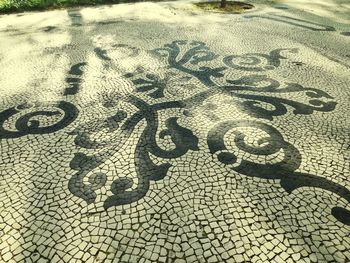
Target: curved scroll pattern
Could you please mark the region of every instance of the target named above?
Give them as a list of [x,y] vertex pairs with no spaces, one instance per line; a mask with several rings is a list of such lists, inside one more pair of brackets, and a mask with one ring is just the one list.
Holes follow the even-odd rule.
[[264,71],[276,69],[280,64],[280,59],[287,59],[280,54],[284,51],[284,52],[297,53],[298,49],[277,49],[272,51],[268,54],[254,53],[250,53],[242,55],[234,55],[226,56],[222,61],[229,67],[236,69],[248,71]]
[[[204,43],[195,41],[191,42],[183,41],[175,41],[161,48],[153,50],[153,53],[161,57],[166,58],[170,67],[196,78],[209,89],[209,90],[185,101],[188,105],[200,103],[208,97],[222,92],[234,98],[238,98],[236,104],[242,108],[246,113],[254,117],[268,119],[272,120],[276,116],[280,116],[287,113],[287,106],[294,108],[293,114],[311,114],[315,111],[322,111],[327,112],[333,110],[336,105],[332,96],[321,90],[314,88],[308,88],[296,83],[287,83],[287,86],[282,88],[279,82],[264,75],[252,75],[239,78],[235,80],[226,79],[227,85],[218,85],[214,78],[224,78],[224,72],[228,67],[218,67],[212,68],[201,65],[205,62],[208,62],[218,57],[206,47]],[[226,65],[234,69],[258,72],[277,68],[280,64],[280,60],[286,58],[281,55],[281,51],[296,53],[298,49],[278,49],[270,52],[270,54],[251,53],[238,56],[226,56],[223,60]],[[287,98],[276,97],[287,93],[300,93],[308,99],[308,104],[291,100]],[[266,110],[260,103],[265,103],[273,106],[274,110]],[[180,55],[182,47],[188,47],[189,49],[182,56]],[[242,61],[233,63],[234,58],[244,59]],[[265,85],[259,88],[259,84]]]
[[[190,42],[182,40],[173,41],[171,44],[166,44],[163,48],[159,48],[152,51],[152,53],[161,57],[167,58],[167,61],[170,67],[178,70],[184,73],[191,75],[199,80],[204,84],[209,87],[215,86],[215,85],[211,78],[213,77],[218,78],[224,76],[222,72],[227,67],[220,67],[212,68],[204,66],[198,66],[205,62],[211,61],[219,57],[212,52],[211,52],[207,46],[202,42],[198,41],[194,41]],[[181,47],[190,47],[181,57]],[[197,66],[198,69],[195,69],[190,66]]]
[[[91,156],[81,153],[76,154],[70,164],[71,168],[78,171],[69,181],[69,190],[75,195],[85,200],[88,204],[94,202],[96,198],[96,190],[105,185],[106,179],[106,175],[101,173],[96,174],[92,171],[103,163],[118,151],[131,134],[134,128],[140,121],[145,120],[147,124],[135,148],[135,155],[134,159],[136,170],[136,177],[135,179],[121,175],[112,183],[110,189],[113,195],[108,197],[104,203],[104,208],[107,209],[113,206],[121,205],[135,202],[145,196],[149,189],[150,181],[163,180],[172,164],[165,162],[159,165],[153,163],[149,154],[166,159],[176,158],[185,154],[190,150],[197,150],[198,139],[190,130],[179,125],[176,117],[172,117],[166,120],[165,124],[167,128],[159,132],[159,137],[162,138],[169,135],[175,147],[170,150],[165,150],[158,146],[156,139],[158,123],[157,110],[153,107],[140,99],[130,95],[126,102],[136,106],[139,110],[128,118],[126,113],[122,111],[118,111],[115,115],[104,120],[99,120],[89,123],[84,124],[74,130],[71,134],[77,135],[75,142],[78,146],[88,149],[98,149],[103,150]],[[92,139],[92,135],[106,129],[108,134],[112,134],[112,141],[96,141]],[[163,104],[159,109],[170,107],[172,105]],[[88,183],[84,183],[84,177],[88,178]]]
[[135,163],[137,159],[140,163],[136,163],[136,170],[138,181],[137,188],[130,190],[134,182],[128,178],[121,178],[114,181],[111,187],[111,190],[114,195],[107,198],[104,204],[105,210],[112,206],[134,202],[140,199],[148,192],[150,181],[155,181],[163,179],[166,175],[171,164],[167,162],[157,165],[153,163],[150,157],[150,153],[154,154],[155,156],[167,159],[179,157],[185,154],[189,150],[198,150],[198,139],[191,131],[177,124],[177,118],[171,118],[166,121],[167,129],[160,132],[159,136],[169,135],[172,141],[175,145],[175,149],[167,151],[160,148],[156,142],[156,115],[155,112],[145,116],[147,122],[147,126],[140,138],[136,146],[135,155]]
[[[293,113],[308,115],[316,111],[328,112],[334,110],[337,103],[332,101],[333,97],[321,90],[313,88],[308,88],[296,83],[289,83],[284,87],[276,80],[269,78],[265,75],[252,75],[248,77],[242,77],[236,80],[227,80],[228,85],[224,87],[225,91],[230,92],[231,95],[245,100],[238,103],[239,106],[249,114],[255,117],[268,119],[272,120],[274,116],[280,116],[287,113],[287,106],[294,108]],[[281,95],[288,93],[297,93],[304,96],[308,102],[308,104],[287,99],[275,96],[270,96],[265,94],[270,94]],[[273,106],[273,110],[268,110],[260,106],[261,103],[265,103]],[[259,86],[261,83],[268,83],[267,85]],[[242,91],[246,92],[244,94],[240,93]]]
[[[70,161],[70,167],[74,173],[68,183],[69,192],[89,204],[96,202],[98,194],[106,193],[102,199],[104,209],[135,202],[143,198],[149,190],[151,181],[161,180],[168,174],[174,159],[184,156],[190,151],[198,151],[199,138],[172,113],[164,119],[159,118],[160,112],[176,110],[183,112],[184,116],[189,116],[192,108],[201,107],[206,99],[219,94],[230,98],[228,103],[234,104],[240,110],[252,117],[272,120],[276,117],[285,115],[290,111],[295,114],[312,114],[316,111],[329,112],[335,108],[336,103],[333,97],[323,90],[311,87],[305,87],[297,83],[282,83],[261,73],[279,68],[288,54],[296,53],[297,49],[276,49],[266,54],[260,53],[220,56],[211,51],[204,42],[178,40],[146,53],[165,63],[168,71],[161,75],[147,70],[140,66],[133,72],[129,72],[122,75],[135,87],[133,92],[101,103],[110,114],[102,119],[97,118],[80,124],[68,134],[75,136],[74,142],[79,150]],[[232,120],[221,122],[219,117],[215,116],[210,119],[216,125],[208,132],[207,141],[210,152],[222,163],[234,171],[247,176],[280,180],[281,186],[289,193],[301,187],[311,187],[320,188],[333,193],[350,203],[350,193],[347,188],[320,176],[296,171],[303,161],[300,152],[291,144],[285,140],[279,131],[266,123],[243,120]],[[75,120],[78,114],[77,108],[69,102],[61,101],[47,104],[38,103],[22,105],[8,109],[0,113],[0,139],[16,138],[29,134],[41,134],[55,132],[67,126]],[[132,135],[136,137],[135,130],[140,131],[128,162],[129,169],[127,175],[115,168],[113,178],[109,178],[109,173],[100,167],[107,162],[116,164],[109,159],[123,150]],[[144,51],[122,44],[117,44],[105,49],[97,46],[94,51],[105,68],[112,68],[109,64],[118,63],[111,50],[122,49],[122,55],[136,57]],[[86,61],[71,66],[66,79],[68,86],[64,95],[76,95],[80,90],[81,79]],[[344,224],[350,224],[350,211],[342,207],[333,207],[332,215]],[[259,162],[255,159],[243,158],[239,154],[243,152],[247,155],[263,156],[282,155],[282,159],[268,163]],[[257,136],[253,133],[247,133],[247,128],[266,134],[255,144],[248,144],[249,135]],[[230,150],[225,143],[225,135],[234,130],[234,144],[238,152]],[[164,148],[158,144],[159,139],[173,146]],[[123,105],[129,105],[124,109],[116,109],[120,100]],[[213,68],[213,62],[219,62],[224,64]],[[220,106],[212,104],[210,108],[215,109]],[[251,75],[239,75],[243,71]],[[192,89],[187,94],[183,89]],[[232,79],[227,79],[229,72]]]
[[[166,62],[171,71],[161,76],[138,68],[135,72],[125,74],[124,77],[128,78],[135,87],[134,93],[119,99],[137,108],[136,112],[130,113],[118,110],[110,117],[85,123],[76,128],[71,134],[76,136],[75,141],[76,145],[82,148],[96,150],[95,154],[89,155],[82,152],[76,154],[70,165],[77,173],[69,180],[69,188],[72,193],[89,203],[95,202],[98,188],[107,187],[107,175],[99,171],[98,167],[119,151],[134,131],[139,122],[145,123],[145,127],[138,139],[132,160],[135,168],[136,177],[132,177],[128,174],[118,174],[109,187],[111,195],[107,195],[103,205],[106,210],[112,207],[136,202],[145,196],[149,190],[150,182],[163,179],[167,174],[172,164],[168,161],[184,155],[189,151],[198,151],[198,139],[192,131],[178,124],[178,117],[170,116],[165,121],[165,129],[159,131],[158,111],[176,108],[183,108],[185,117],[191,108],[200,105],[208,98],[217,94],[224,94],[235,99],[233,103],[246,113],[256,118],[272,119],[286,114],[291,107],[294,114],[311,114],[315,111],[329,112],[335,108],[336,104],[333,97],[320,89],[305,87],[296,83],[282,83],[265,75],[252,75],[237,77],[237,79],[225,79],[225,70],[237,70],[251,72],[261,72],[274,69],[280,66],[284,57],[282,53],[296,53],[297,49],[281,49],[273,50],[269,54],[251,53],[238,56],[230,55],[223,58],[225,66],[211,67],[205,64],[219,58],[203,42],[178,40],[152,51],[149,53]],[[217,156],[218,160],[240,174],[268,179],[279,179],[282,187],[289,193],[301,187],[317,187],[336,194],[350,202],[350,193],[346,188],[319,176],[295,171],[300,167],[302,159],[300,152],[291,144],[284,140],[282,134],[272,127],[261,122],[240,120],[232,120],[219,123],[208,133],[207,142],[211,153]],[[196,79],[207,89],[181,100],[170,100],[165,91],[172,85],[171,79],[174,75],[184,83]],[[247,159],[243,159],[227,149],[224,140],[224,135],[235,128],[234,143],[239,150],[252,155],[265,156],[276,154],[283,154],[283,159],[275,163],[260,163]],[[258,145],[250,145],[244,140],[248,137],[240,128],[256,128],[268,135],[258,141]],[[334,207],[331,213],[341,222],[349,225],[349,211],[341,207]],[[157,136],[161,139],[170,138],[174,147],[170,149],[164,149],[157,144]],[[109,136],[107,140],[97,140],[94,135],[102,131]],[[291,100],[289,94],[297,94],[296,98],[304,97],[302,102]],[[146,102],[137,96],[142,93],[155,103]],[[100,59],[105,63],[111,63],[104,57],[108,57],[108,49]],[[260,103],[270,104],[273,109],[265,109]],[[165,160],[162,162],[153,162],[153,156]],[[105,107],[117,105],[113,102],[104,104]],[[214,118],[216,123],[221,118]]]
[[[244,175],[266,179],[279,179],[282,187],[289,193],[301,187],[307,187],[320,188],[333,193],[343,198],[350,203],[350,192],[347,188],[320,176],[300,172],[296,172],[301,163],[301,156],[298,150],[292,145],[284,140],[282,134],[270,125],[255,121],[238,120],[236,121],[227,121],[218,124],[209,131],[207,138],[208,146],[212,154],[217,154],[217,158],[222,164],[230,165],[232,170]],[[234,128],[234,142],[237,148],[242,151],[251,155],[261,155],[266,156],[283,151],[283,159],[275,163],[268,163],[264,164],[242,159],[239,164],[235,166],[232,165],[237,162],[237,156],[228,150],[225,144],[224,138],[225,134]],[[258,140],[258,146],[250,145],[246,142],[248,135],[241,131],[242,128],[252,128],[260,130],[269,135]],[[332,208],[332,214],[341,222],[348,224],[350,211],[339,207]],[[253,132],[250,136],[255,136]]]
[[[75,120],[78,114],[78,110],[73,104],[63,101],[58,102],[50,103],[44,103],[24,104],[14,107],[8,109],[0,113],[0,139],[16,138],[30,134],[43,134],[52,133],[57,131],[67,126]],[[58,115],[60,119],[54,123],[47,126],[40,126],[40,120],[35,119],[42,117],[53,117]],[[11,130],[4,127],[5,123],[14,117],[15,121],[14,125],[17,130]],[[52,108],[52,110],[48,110],[47,108]]]

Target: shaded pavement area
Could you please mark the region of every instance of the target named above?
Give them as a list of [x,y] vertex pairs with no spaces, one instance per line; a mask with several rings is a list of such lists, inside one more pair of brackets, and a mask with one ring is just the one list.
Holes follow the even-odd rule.
[[211,13],[194,9],[189,1],[127,4],[0,16],[0,262],[175,262],[350,262],[350,256],[350,49],[349,6],[346,1],[306,2],[291,0],[276,3],[271,1],[252,1],[256,8],[239,15]]

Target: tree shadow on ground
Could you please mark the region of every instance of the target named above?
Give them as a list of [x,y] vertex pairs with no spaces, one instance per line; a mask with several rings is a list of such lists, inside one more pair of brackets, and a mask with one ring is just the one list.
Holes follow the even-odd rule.
[[[92,6],[107,5],[121,4],[128,3],[151,2],[165,2],[165,0],[154,0],[150,1],[146,0],[43,0],[39,1],[33,0],[5,0],[2,4],[0,1],[0,15],[5,14],[18,13],[32,11],[44,11],[57,9],[68,8],[76,8]],[[176,1],[174,0],[166,0],[169,1]],[[18,16],[22,16],[19,13]]]

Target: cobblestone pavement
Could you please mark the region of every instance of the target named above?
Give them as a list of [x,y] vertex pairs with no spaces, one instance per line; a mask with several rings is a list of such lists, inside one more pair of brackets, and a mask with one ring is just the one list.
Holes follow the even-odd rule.
[[188,2],[142,3],[13,15],[0,17],[0,240],[0,262],[136,262],[350,262],[350,63],[349,26],[343,21],[337,21],[283,4],[269,6],[258,3],[256,9],[241,15],[212,14],[191,9]]

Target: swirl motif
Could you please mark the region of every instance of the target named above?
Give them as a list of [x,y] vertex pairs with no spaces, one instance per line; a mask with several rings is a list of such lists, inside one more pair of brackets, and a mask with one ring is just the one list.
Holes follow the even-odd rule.
[[[252,53],[239,56],[233,55],[224,57],[223,61],[226,66],[216,67],[204,65],[218,58],[203,42],[178,40],[149,52],[155,57],[166,62],[171,71],[162,76],[138,68],[132,73],[127,73],[123,76],[128,78],[135,88],[134,93],[117,98],[130,105],[137,110],[132,113],[118,110],[113,115],[100,120],[94,120],[81,125],[70,133],[76,136],[75,142],[78,147],[95,150],[94,154],[76,153],[70,164],[75,173],[69,181],[69,189],[72,194],[84,200],[89,204],[96,201],[97,190],[107,185],[107,175],[96,170],[123,147],[133,133],[136,126],[141,122],[146,124],[138,140],[134,150],[133,165],[136,171],[136,178],[132,178],[127,174],[118,174],[110,185],[110,191],[103,204],[105,211],[111,207],[136,202],[146,195],[150,186],[150,181],[156,181],[164,178],[172,164],[168,161],[184,155],[189,151],[198,151],[198,139],[192,131],[178,124],[178,117],[172,116],[167,118],[165,122],[166,129],[158,131],[158,112],[173,109],[183,109],[184,116],[189,116],[192,108],[202,104],[207,98],[221,93],[235,99],[231,103],[252,117],[272,120],[274,117],[286,114],[289,108],[293,108],[293,114],[311,114],[315,111],[329,112],[335,108],[336,104],[333,97],[320,89],[305,87],[296,83],[282,84],[276,80],[263,75],[252,75],[231,79],[225,79],[225,70],[238,70],[250,72],[261,72],[278,68],[285,57],[280,52],[296,53],[297,49],[275,49],[268,54]],[[295,171],[300,167],[302,160],[300,152],[291,144],[285,141],[281,133],[271,126],[261,122],[242,120],[232,120],[219,123],[208,132],[207,143],[211,154],[216,155],[218,160],[240,174],[267,179],[279,179],[282,187],[289,193],[301,187],[317,187],[336,194],[350,202],[350,191],[343,186],[319,176]],[[171,82],[170,78],[174,71],[182,74],[179,80],[186,82],[193,79],[202,84],[206,89],[183,99],[175,100],[166,91]],[[276,163],[263,164],[250,160],[243,159],[227,149],[224,140],[224,135],[231,129],[235,130],[234,143],[239,150],[253,155],[264,156],[283,152],[283,159]],[[238,129],[251,128],[257,129],[268,135],[258,141],[258,145],[251,145],[246,142],[247,135]],[[334,207],[331,213],[341,222],[349,225],[349,211],[341,207]],[[175,146],[171,149],[163,149],[157,143],[157,135],[160,139],[169,138]],[[108,59],[108,49],[100,59],[107,68],[114,61]],[[300,102],[282,96],[294,93],[307,99]],[[108,134],[108,140],[96,140],[95,133],[102,131]],[[116,104],[113,100],[103,104],[112,110]],[[262,107],[261,102],[273,106],[272,111]],[[163,162],[154,162],[152,157],[159,157]],[[138,94],[147,95],[147,101],[140,98]],[[221,118],[212,118],[216,123]],[[223,78],[225,81],[216,81]]]
[[[223,78],[226,67],[218,67],[214,68],[202,66],[203,63],[216,59],[218,57],[206,47],[204,43],[196,41],[190,42],[179,40],[166,45],[162,48],[155,49],[151,52],[161,58],[166,58],[170,68],[178,70],[199,80],[199,81],[209,89],[182,102],[188,105],[197,105],[202,102],[207,98],[216,94],[224,93],[229,96],[240,99],[235,103],[249,115],[259,118],[264,118],[272,120],[274,116],[280,116],[287,112],[287,105],[294,108],[294,114],[311,114],[315,111],[332,111],[335,107],[337,102],[331,101],[334,98],[321,90],[314,88],[307,88],[295,83],[288,83],[286,87],[280,87],[282,86],[279,82],[264,75],[251,75],[234,80],[226,79],[227,85],[218,85],[213,78]],[[280,59],[285,58],[280,55],[281,51],[286,50],[297,53],[297,49],[279,49],[271,52],[269,55],[257,53],[247,54],[243,56],[260,56],[268,61],[272,66],[277,67],[280,65]],[[288,93],[300,93],[309,98],[308,104],[303,103],[284,98],[275,97],[278,95],[282,95]],[[273,106],[275,110],[267,110],[259,104],[266,103]],[[189,49],[181,56],[181,47],[189,47]],[[257,87],[258,84],[268,82],[268,85],[261,87]],[[241,70],[251,71],[244,66]],[[246,91],[255,93],[256,94],[247,94]],[[258,94],[257,93],[268,93],[268,95]]]
[[[285,141],[281,133],[271,126],[260,122],[254,121],[239,120],[235,121],[228,121],[220,123],[211,129],[208,134],[207,139],[208,146],[212,154],[218,153],[217,157],[220,162],[226,165],[231,165],[231,169],[241,174],[248,176],[266,179],[279,179],[282,187],[289,193],[301,187],[309,187],[320,188],[333,193],[343,198],[350,203],[350,192],[347,188],[320,176],[299,172],[295,172],[299,167],[301,163],[301,154],[293,145]],[[228,151],[224,141],[225,134],[232,129],[236,129],[234,133],[234,142],[238,149],[250,154],[266,156],[277,153],[282,150],[284,155],[283,160],[273,164],[262,164],[242,159],[238,165],[232,166],[237,160],[237,156],[233,153]],[[258,146],[253,146],[246,143],[247,135],[240,131],[239,128],[253,128],[258,129],[268,134],[268,137],[264,137],[258,140]],[[346,224],[350,225],[350,211],[340,207],[336,207],[332,209],[332,214],[340,221]]]
[[[223,88],[230,96],[245,100],[238,102],[238,106],[239,106],[250,115],[254,117],[272,120],[274,116],[280,116],[287,113],[287,109],[286,105],[290,106],[294,108],[293,114],[301,114],[308,115],[316,111],[328,112],[334,110],[337,103],[334,101],[326,101],[321,99],[333,100],[334,98],[325,92],[315,88],[304,87],[296,83],[289,83],[284,87],[276,80],[269,78],[265,75],[252,75],[248,77],[242,77],[236,80],[227,80],[228,85],[224,86]],[[307,98],[308,104],[303,103],[284,98],[276,97],[288,93],[298,93]],[[259,104],[264,103],[274,106],[272,110],[267,110]],[[259,86],[260,83],[269,83],[262,86]],[[271,96],[273,94],[276,96]]]
[[255,53],[251,53],[240,55],[232,55],[226,56],[222,61],[229,67],[236,69],[248,71],[253,71],[257,72],[262,71],[272,70],[276,68],[280,65],[280,59],[287,59],[280,53],[284,51],[292,53],[296,53],[298,49],[277,49],[272,51],[268,54]]
[[[39,102],[32,104],[22,104],[17,107],[13,107],[6,110],[0,113],[0,139],[16,138],[30,134],[46,134],[55,132],[67,126],[75,120],[78,114],[78,110],[73,104],[63,101],[58,102],[46,103]],[[40,126],[40,122],[34,118],[41,117],[41,116],[50,117],[57,116],[61,116],[61,119],[55,123],[48,126]],[[31,109],[31,112],[27,112],[16,119],[15,124],[16,131],[8,130],[4,127],[6,121],[15,116],[23,111],[27,111]],[[54,108],[56,109],[51,111],[45,110],[39,110],[44,107]]]
[[[106,210],[110,207],[134,202],[142,198],[148,191],[151,180],[156,181],[165,177],[168,170],[171,166],[168,162],[158,165],[154,164],[149,154],[166,159],[176,158],[185,154],[190,150],[197,150],[198,138],[189,130],[181,126],[177,123],[177,118],[173,117],[169,118],[165,123],[167,128],[159,132],[159,138],[169,136],[176,148],[169,150],[164,150],[157,145],[156,138],[158,123],[157,110],[169,107],[166,103],[155,107],[150,105],[138,98],[130,96],[126,101],[140,109],[128,118],[126,113],[122,111],[117,112],[113,117],[108,117],[107,120],[98,120],[93,123],[83,124],[71,133],[77,136],[74,142],[82,148],[93,149],[102,149],[102,151],[91,156],[81,153],[77,153],[70,163],[71,168],[78,171],[69,181],[69,189],[74,195],[83,199],[89,204],[94,202],[96,198],[96,190],[104,186],[106,179],[104,174],[99,175],[98,180],[94,179],[90,180],[94,175],[93,170],[105,162],[108,158],[116,153],[130,136],[136,125],[143,119],[148,123],[140,138],[135,148],[135,160],[137,179],[137,184],[134,188],[134,182],[132,178],[126,177],[120,174],[118,179],[114,180],[110,188],[113,195],[108,197],[103,204]],[[93,134],[107,128],[108,133],[113,134],[112,141],[104,142],[97,142],[91,139]],[[84,179],[91,173],[88,184],[84,183]]]

